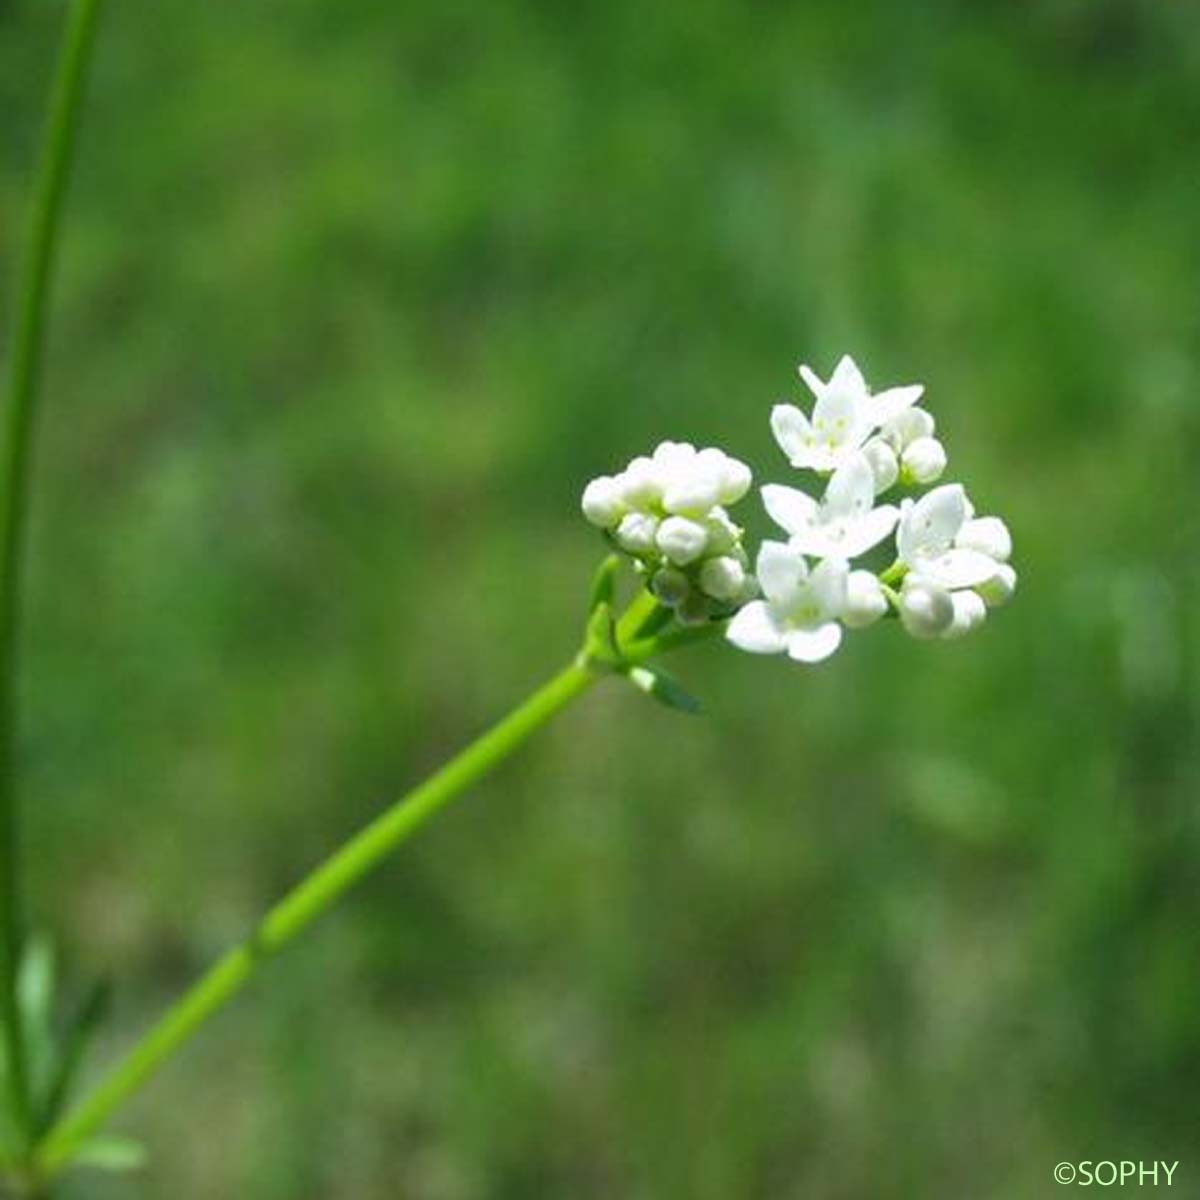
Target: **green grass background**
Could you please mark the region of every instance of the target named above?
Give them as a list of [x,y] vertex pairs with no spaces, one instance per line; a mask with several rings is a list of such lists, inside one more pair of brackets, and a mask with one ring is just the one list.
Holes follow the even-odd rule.
[[[66,1197],[742,1200],[1050,1196],[1059,1159],[1180,1159],[1175,1186],[1200,1195],[1200,818],[1198,814],[1200,345],[1200,17],[1191,3],[1102,0],[658,4],[110,0],[104,16],[56,281],[38,453],[25,672],[24,779],[37,920],[57,934],[74,979],[112,970],[121,984],[100,1061],[112,1059],[185,983],[330,847],[507,708],[572,652],[598,540],[576,513],[580,485],[667,436],[718,444],[785,480],[765,419],[802,358],[825,370],[848,349],[878,385],[923,379],[958,475],[1013,527],[1022,586],[1016,604],[964,643],[927,645],[877,627],[818,670],[703,647],[674,664],[708,709],[689,721],[612,685],[591,696],[357,891],[166,1070],[117,1123],[149,1143],[150,1166],[131,1180],[78,1179]],[[10,289],[61,4],[10,0],[0,10],[0,274]]]

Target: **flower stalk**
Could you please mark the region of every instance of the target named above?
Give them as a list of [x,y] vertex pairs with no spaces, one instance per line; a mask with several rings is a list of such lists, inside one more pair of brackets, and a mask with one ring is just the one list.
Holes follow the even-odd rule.
[[284,948],[339,899],[458,796],[497,767],[534,734],[607,674],[626,675],[660,653],[722,633],[723,623],[642,635],[659,610],[655,598],[642,588],[612,630],[616,656],[599,658],[591,652],[591,633],[577,657],[514,710],[335,851],[276,904],[245,939],[219,959],[151,1029],[101,1083],[42,1140],[35,1153],[35,1167],[47,1179],[63,1169],[86,1141],[211,1017],[221,1010],[254,976],[262,964]]
[[55,246],[78,120],[82,92],[100,0],[75,0],[68,18],[53,85],[50,109],[38,169],[28,234],[27,257],[19,287],[0,447],[0,1010],[11,1112],[26,1139],[32,1136],[34,1118],[30,1094],[26,1048],[16,988],[24,934],[20,853],[21,826],[16,787],[17,706],[16,689],[22,563],[27,511],[29,468],[46,305]]

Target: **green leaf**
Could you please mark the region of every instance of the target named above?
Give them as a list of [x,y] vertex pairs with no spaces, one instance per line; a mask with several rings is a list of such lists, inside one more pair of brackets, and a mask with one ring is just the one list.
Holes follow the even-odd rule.
[[674,677],[658,667],[637,666],[628,669],[627,676],[632,684],[669,708],[692,715],[698,714],[701,710],[700,702],[683,688]]
[[93,1138],[82,1144],[73,1156],[72,1164],[110,1172],[126,1172],[138,1170],[144,1166],[147,1156],[142,1144],[130,1138],[108,1135]]
[[632,641],[641,640],[656,635],[670,623],[674,615],[673,610],[665,605],[659,604],[647,617],[634,632]]
[[612,554],[605,558],[595,573],[591,587],[588,605],[588,613],[592,615],[600,605],[606,604],[612,609],[615,599],[616,579],[622,561],[618,555]]
[[39,934],[29,938],[21,961],[17,982],[17,998],[20,1005],[31,1085],[36,1092],[45,1088],[54,1069],[56,1052],[54,1034],[54,1023],[57,973],[53,945],[48,937]]
[[593,611],[587,625],[585,643],[585,653],[588,659],[613,665],[620,661],[620,652],[617,645],[613,612],[610,604],[602,600]]
[[111,986],[108,980],[100,980],[92,987],[67,1027],[54,1072],[37,1115],[39,1133],[44,1133],[52,1126],[64,1107],[70,1093],[70,1088],[95,1034],[108,1014],[111,998]]

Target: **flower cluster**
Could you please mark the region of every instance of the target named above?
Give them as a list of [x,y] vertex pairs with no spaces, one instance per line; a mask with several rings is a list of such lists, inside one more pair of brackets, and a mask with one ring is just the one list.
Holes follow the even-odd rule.
[[[896,484],[910,488],[935,482],[946,468],[947,456],[929,412],[916,406],[924,393],[921,384],[897,387],[872,395],[855,363],[847,355],[825,383],[804,365],[799,373],[816,398],[811,418],[792,405],[776,405],[770,422],[777,441],[792,464],[829,475],[821,500],[792,487],[768,483],[761,491],[767,514],[788,536],[787,542],[766,541],[760,549],[756,570],[764,598],[743,606],[730,624],[726,635],[736,646],[754,653],[783,653],[802,661],[819,661],[837,650],[845,628],[863,628],[891,611],[915,637],[958,637],[980,625],[989,607],[1005,602],[1015,589],[1016,573],[1008,563],[1012,548],[1009,530],[998,517],[977,517],[961,484],[947,484],[896,505],[876,501]],[[895,530],[896,559],[883,573],[850,564],[888,539]]]
[[[791,404],[778,404],[771,413],[771,430],[791,465],[826,477],[820,499],[791,486],[769,484],[760,489],[766,512],[787,538],[762,543],[751,576],[740,530],[725,511],[750,489],[751,471],[714,447],[700,450],[687,443],[663,442],[650,457],[635,458],[621,474],[593,479],[582,495],[583,514],[635,560],[653,593],[685,623],[730,618],[726,638],[742,650],[816,663],[839,647],[845,629],[863,628],[890,614],[915,638],[958,637],[979,626],[989,609],[1010,599],[1016,585],[1010,533],[998,516],[978,516],[961,484],[945,484],[918,494],[946,471],[947,455],[928,410],[917,407],[925,389],[909,384],[872,394],[854,361],[846,355],[826,382],[804,365],[799,374],[816,399],[810,416]],[[882,571],[854,562],[895,536],[895,557]],[[913,492],[894,503],[878,502],[894,486]]]
[[632,556],[655,596],[686,624],[728,616],[757,593],[742,541],[743,530],[731,520],[725,508],[744,497],[753,479],[749,467],[716,448],[697,449],[690,443],[662,442],[649,457],[635,457],[619,475],[597,477],[586,486],[581,503],[585,518],[605,531],[618,548]]

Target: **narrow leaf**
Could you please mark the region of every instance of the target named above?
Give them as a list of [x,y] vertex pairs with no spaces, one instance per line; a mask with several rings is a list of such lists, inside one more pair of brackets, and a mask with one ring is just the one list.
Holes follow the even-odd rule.
[[589,659],[612,664],[618,662],[620,657],[615,634],[615,625],[611,605],[602,601],[593,611],[587,625],[585,651]]
[[89,991],[67,1028],[54,1073],[37,1116],[39,1133],[47,1131],[59,1116],[69,1096],[71,1086],[95,1034],[108,1014],[111,998],[111,986],[108,980],[99,980]]
[[671,675],[657,667],[636,666],[627,671],[628,680],[636,687],[666,706],[678,711],[693,715],[701,712],[701,706],[698,700],[687,692]]
[[55,1068],[54,1022],[56,995],[56,968],[54,948],[50,939],[43,935],[35,935],[29,939],[21,961],[17,984],[17,996],[21,1009],[27,1059],[32,1089],[39,1091],[44,1088]]
[[588,611],[591,615],[600,605],[605,604],[612,608],[615,600],[616,578],[620,568],[621,560],[618,555],[613,554],[606,557],[595,573],[591,587],[588,606]]

